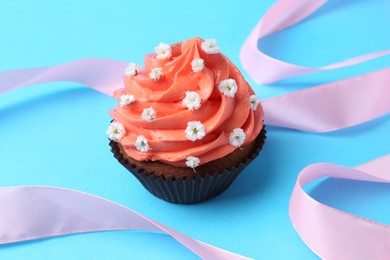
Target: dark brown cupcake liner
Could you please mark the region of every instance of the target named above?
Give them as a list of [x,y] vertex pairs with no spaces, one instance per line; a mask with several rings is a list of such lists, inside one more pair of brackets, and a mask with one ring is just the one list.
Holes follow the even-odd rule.
[[131,172],[150,193],[159,198],[172,203],[181,204],[189,204],[198,203],[212,198],[222,193],[227,189],[246,167],[250,163],[257,157],[263,146],[266,138],[266,134],[265,125],[259,135],[254,141],[257,142],[257,146],[249,157],[230,169],[226,169],[221,172],[216,172],[204,175],[203,177],[199,175],[177,179],[173,178],[165,178],[161,176],[157,177],[152,174],[148,174],[144,171],[135,167],[135,165],[130,164],[128,160],[123,157],[116,142],[110,140],[111,151],[113,152],[114,156],[125,168]]

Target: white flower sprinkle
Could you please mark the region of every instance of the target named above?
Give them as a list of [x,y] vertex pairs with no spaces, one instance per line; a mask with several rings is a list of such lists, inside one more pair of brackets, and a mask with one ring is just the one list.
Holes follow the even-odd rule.
[[191,67],[193,72],[198,72],[203,70],[204,66],[204,60],[200,58],[198,58],[194,59],[191,63]]
[[111,123],[106,131],[106,135],[107,134],[109,139],[114,141],[117,142],[123,138],[123,137],[126,133],[126,131],[124,127],[121,123],[117,122],[112,122],[114,123]]
[[205,138],[206,133],[204,125],[199,121],[191,121],[187,123],[187,127],[185,131],[186,135],[186,136],[189,140],[194,141],[202,139],[204,136]]
[[250,105],[250,109],[255,110],[256,110],[260,102],[259,98],[255,95],[251,95],[249,98]]
[[201,97],[197,92],[193,91],[186,91],[186,96],[182,101],[185,106],[190,110],[193,111],[199,109],[201,105]]
[[135,96],[133,95],[128,94],[124,94],[120,96],[120,105],[121,107],[130,105],[131,104],[135,101]]
[[215,39],[207,39],[203,41],[201,45],[201,49],[208,54],[216,54],[220,52],[220,48]]
[[155,118],[156,118],[156,114],[155,110],[151,107],[150,107],[143,109],[142,115],[141,115],[143,119],[150,122],[151,121]]
[[151,78],[156,81],[157,79],[158,81],[161,77],[163,73],[162,72],[162,68],[153,68],[149,74],[150,78]]
[[235,80],[233,79],[228,79],[221,81],[218,86],[219,91],[225,95],[225,96],[230,97],[234,97],[237,91],[237,85]]
[[186,159],[186,165],[191,168],[195,171],[195,167],[199,166],[200,162],[200,159],[198,157],[192,156],[188,156]]
[[125,75],[129,77],[133,77],[133,76],[137,75],[138,71],[138,66],[134,63],[129,63],[127,67],[125,69]]
[[164,43],[160,43],[159,45],[154,48],[156,54],[157,54],[156,58],[159,59],[166,59],[171,57],[172,56],[172,52],[171,47],[169,44]]
[[139,135],[134,144],[137,150],[141,152],[146,152],[150,150],[150,145],[149,147],[148,141],[143,135]]
[[234,146],[237,147],[239,147],[244,143],[246,136],[245,132],[240,128],[235,128],[230,134],[229,139],[229,143]]

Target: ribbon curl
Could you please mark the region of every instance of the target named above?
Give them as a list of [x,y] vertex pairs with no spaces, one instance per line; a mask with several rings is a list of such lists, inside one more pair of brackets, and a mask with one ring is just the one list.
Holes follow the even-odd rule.
[[[390,154],[354,169],[325,163],[315,164],[306,167],[299,175],[291,198],[289,211],[292,224],[306,244],[323,259],[386,259],[390,258],[390,226],[378,223],[341,211],[318,202],[302,190],[303,185],[325,176],[365,181],[390,182]],[[325,132],[337,130],[363,123],[386,114],[390,113],[390,67],[355,77],[333,82],[269,99],[263,102],[266,124],[313,132]],[[328,1],[325,0],[281,0],[272,6],[256,26],[241,48],[240,56],[243,66],[251,77],[257,82],[266,84],[275,82],[282,79],[350,66],[390,54],[390,50],[386,50],[364,55],[318,68],[312,68],[304,67],[278,60],[264,53],[258,49],[258,42],[265,37],[294,25],[310,15]]]
[[327,177],[374,182],[390,183],[390,154],[385,156],[353,168],[345,167],[327,163],[323,163],[313,164],[303,169],[299,175],[290,201],[289,210],[290,218],[295,229],[307,245],[318,255],[323,259],[389,259],[390,255],[390,226],[386,225],[353,215],[331,207],[316,201],[303,190],[303,186],[320,178]]
[[327,2],[327,0],[280,0],[270,8],[264,16],[255,27],[246,40],[241,48],[240,57],[244,68],[248,73],[257,83],[268,84],[273,83],[279,80],[328,70],[333,70],[357,64],[390,54],[390,50],[385,50],[352,58],[347,60],[331,64],[318,68],[305,67],[282,61],[274,58],[266,54],[258,49],[258,42],[265,37],[295,25],[309,16]]

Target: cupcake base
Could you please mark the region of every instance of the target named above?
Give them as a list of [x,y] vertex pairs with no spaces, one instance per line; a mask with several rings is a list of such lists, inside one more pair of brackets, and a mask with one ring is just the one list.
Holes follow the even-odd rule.
[[[175,178],[171,176],[157,175],[152,172],[147,172],[138,164],[132,159],[127,157],[123,152],[119,144],[113,141],[110,141],[111,150],[118,161],[137,178],[146,189],[155,196],[169,202],[179,204],[189,204],[198,203],[212,198],[220,194],[226,190],[243,170],[259,153],[262,148],[266,138],[266,131],[264,126],[261,132],[253,142],[251,146],[251,153],[245,158],[238,161],[228,169],[222,169],[212,172],[203,172],[200,174],[192,174],[192,176],[181,176]],[[214,162],[210,162],[205,164],[209,164]]]

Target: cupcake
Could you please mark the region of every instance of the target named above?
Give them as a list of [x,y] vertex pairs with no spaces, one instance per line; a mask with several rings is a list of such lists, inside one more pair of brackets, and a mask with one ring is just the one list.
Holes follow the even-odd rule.
[[118,106],[109,112],[113,119],[107,130],[112,152],[119,162],[133,174],[150,193],[169,202],[185,204],[200,202],[211,198],[225,191],[246,166],[258,155],[264,143],[266,133],[263,123],[263,110],[258,98],[240,72],[227,57],[220,53],[220,48],[215,40],[195,38],[171,45],[162,43],[155,47],[155,53],[146,55],[143,59],[146,67],[142,68],[133,63],[129,64],[124,73],[124,88],[115,91],[114,96],[118,101]]

